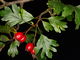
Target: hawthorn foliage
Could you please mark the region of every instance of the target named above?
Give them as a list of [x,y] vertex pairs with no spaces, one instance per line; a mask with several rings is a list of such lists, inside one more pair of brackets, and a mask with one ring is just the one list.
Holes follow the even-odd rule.
[[[29,12],[24,9],[16,4],[13,4],[9,6],[3,6],[5,7],[0,10],[0,15],[1,19],[0,19],[2,22],[6,22],[5,23],[4,25],[0,25],[0,33],[4,33],[9,34],[10,37],[6,36],[5,34],[1,34],[0,37],[0,53],[4,47],[5,49],[5,45],[8,45],[4,43],[6,43],[10,42],[10,48],[9,48],[7,53],[8,53],[9,56],[14,57],[19,54],[18,48],[23,42],[18,41],[20,40],[15,39],[14,35],[18,32],[19,32],[18,29],[19,31],[19,27],[25,23],[28,27],[28,29],[24,30],[22,33],[27,37],[25,41],[23,41],[27,44],[30,43],[34,44],[34,51],[36,52],[32,52],[36,54],[32,54],[33,57],[34,55],[36,59],[41,60],[45,60],[48,58],[46,57],[51,58],[52,58],[53,54],[53,53],[57,52],[56,46],[57,48],[59,45],[55,39],[51,39],[42,33],[45,31],[42,31],[42,29],[40,29],[40,27],[39,23],[41,22],[43,27],[44,27],[44,30],[47,32],[51,32],[49,31],[53,32],[55,31],[57,33],[61,33],[62,31],[66,31],[66,28],[68,28],[67,21],[72,22],[70,21],[74,21],[75,23],[75,29],[79,29],[80,23],[80,5],[76,6],[71,5],[67,5],[63,3],[59,0],[47,0],[49,1],[45,4],[49,7],[44,11],[39,15],[40,16],[35,17]],[[43,17],[43,15],[47,14],[45,13],[49,13],[49,17]],[[25,49],[24,47],[24,51],[28,52],[30,51],[25,50]],[[36,22],[36,23],[33,21],[34,19]],[[31,31],[35,33],[30,33]],[[38,38],[36,38],[37,36],[38,34]]]

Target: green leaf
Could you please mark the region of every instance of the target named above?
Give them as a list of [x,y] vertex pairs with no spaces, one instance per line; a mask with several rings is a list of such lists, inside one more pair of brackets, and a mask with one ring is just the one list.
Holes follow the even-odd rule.
[[10,33],[10,28],[11,30],[10,26],[6,25],[0,25],[0,33]]
[[66,17],[68,21],[72,21],[74,16],[75,15],[70,15]]
[[0,35],[0,41],[5,42],[9,41],[9,38],[8,37],[4,35]]
[[56,40],[51,40],[51,45],[55,47],[58,47],[59,45]]
[[50,24],[50,23],[43,21],[42,20],[43,24],[43,25],[46,31],[49,32],[49,30],[52,31],[53,29],[53,28]]
[[12,13],[11,9],[9,7],[5,7],[3,8],[5,9],[0,11],[0,16],[5,16],[9,14],[10,13]]
[[31,21],[34,17],[31,15],[33,14],[31,14],[25,10],[23,9],[21,9],[21,13],[23,21],[19,24],[23,24],[23,23]]
[[10,48],[8,50],[8,55],[12,57],[16,57],[14,56],[18,55],[19,52],[18,51],[17,46],[18,48],[20,44],[16,39],[15,41],[11,43]]
[[69,27],[66,25],[67,23],[60,20],[63,20],[64,18],[60,16],[54,16],[49,18],[48,18],[51,25],[53,26],[55,31],[59,33],[61,33],[61,29],[63,31],[65,31],[65,28]]
[[51,46],[51,51],[56,52],[57,52],[57,49],[52,47]]
[[45,53],[44,48],[41,53],[41,58],[43,59],[45,57]]
[[5,44],[1,42],[0,43],[0,53],[5,46]]
[[70,14],[71,16],[74,10],[73,6],[71,5],[67,5],[62,9],[65,11],[62,12],[62,16],[65,17],[69,16]]
[[60,14],[61,11],[63,11],[64,5],[64,4],[59,1],[55,1],[51,0],[49,1],[48,1],[47,5],[49,6],[47,7],[53,8],[54,13],[59,14]]
[[75,19],[76,29],[79,29],[80,23],[80,8],[75,7]]
[[38,47],[35,47],[34,49],[36,52],[36,56],[39,52],[39,51]]
[[7,21],[7,25],[11,26],[11,27],[17,24],[21,21],[21,17],[19,15],[19,17],[15,14],[13,13],[11,13],[5,16],[0,20],[5,21]]
[[41,35],[37,43],[38,50],[39,49],[41,49],[42,48],[44,43],[42,39],[43,39],[42,35]]
[[27,34],[27,38],[26,43],[32,42],[34,38],[34,34]]
[[52,52],[48,50],[46,53],[46,55],[48,58],[52,58]]
[[20,10],[19,12],[20,8],[15,4],[13,4],[12,7],[12,9],[15,15],[16,14],[18,17],[19,15]]
[[12,46],[14,46],[19,47],[20,43],[19,41],[15,40],[12,44]]
[[16,57],[14,56],[19,54],[18,53],[17,47],[12,47],[14,48],[10,48],[8,51],[8,55],[12,57]]
[[[55,40],[52,41],[52,39],[47,38],[46,36],[42,35],[40,37],[37,43],[37,46],[36,45],[38,52],[41,51],[41,58],[44,58],[46,55],[48,58],[52,58],[52,53],[51,50],[53,50],[54,53],[56,50],[53,50],[54,49],[54,46],[57,47],[57,45],[59,43],[55,42]],[[52,43],[54,41],[54,44]],[[53,46],[53,45],[55,45]]]
[[[12,26],[11,27],[17,24],[22,24],[30,21],[34,18],[33,17],[30,13],[23,9],[21,9],[16,5],[12,5],[12,11],[14,12],[9,12],[9,14],[7,14],[0,20],[5,21],[6,21],[8,25]],[[4,9],[3,12],[5,11]],[[20,12],[21,10],[21,14]]]

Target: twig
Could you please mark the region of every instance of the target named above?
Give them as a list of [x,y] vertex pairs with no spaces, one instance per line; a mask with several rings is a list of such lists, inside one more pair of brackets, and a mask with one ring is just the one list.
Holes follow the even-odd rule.
[[51,8],[49,8],[43,12],[39,15],[39,19],[35,25],[39,25],[37,24],[41,21],[39,20],[42,20],[42,16],[51,10]]
[[12,37],[11,33],[10,32],[9,35],[11,39]]
[[35,46],[35,44],[37,33],[37,28],[36,26],[34,37],[33,42]]
[[49,12],[50,16],[53,16],[52,8]]
[[26,30],[25,34],[26,34],[33,28],[33,24],[32,26],[30,26],[28,30]]
[[6,4],[0,5],[0,9],[6,6],[9,6],[13,4],[23,3],[33,1],[31,0],[16,0],[18,1],[6,2],[4,3]]
[[50,12],[48,11],[52,8],[49,8],[43,12],[39,15],[38,22],[37,20],[36,24],[32,24],[29,28],[30,29],[26,30],[25,34],[26,34],[34,27],[38,26],[38,23],[42,20],[42,16],[48,12]]
[[17,24],[16,30],[19,30],[20,26],[19,28],[19,24]]

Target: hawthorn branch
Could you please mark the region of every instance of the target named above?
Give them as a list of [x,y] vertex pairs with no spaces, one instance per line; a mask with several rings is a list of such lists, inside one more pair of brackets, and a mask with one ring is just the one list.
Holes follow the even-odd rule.
[[32,24],[29,28],[30,29],[26,30],[25,34],[26,34],[34,27],[38,27],[38,23],[42,20],[42,16],[47,13],[52,9],[50,8],[49,8],[43,12],[38,16],[38,20],[37,20],[36,24]]
[[34,45],[35,45],[37,33],[37,28],[36,26],[34,37],[33,41]]
[[35,39],[37,35],[37,31],[38,23],[42,20],[42,16],[51,10],[49,7],[48,9],[43,12],[39,15],[39,18],[36,24],[35,25],[36,28],[35,33],[34,39],[33,42],[35,46],[35,43],[36,39]]
[[17,4],[20,3],[18,4],[22,3],[29,2],[33,0],[16,0],[18,1],[6,2],[4,4],[0,5],[0,9],[6,6],[9,6],[13,4]]

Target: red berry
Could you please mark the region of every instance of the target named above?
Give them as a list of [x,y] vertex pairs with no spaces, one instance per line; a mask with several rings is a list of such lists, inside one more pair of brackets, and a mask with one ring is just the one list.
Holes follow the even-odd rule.
[[26,36],[24,34],[21,39],[18,41],[23,42],[27,41],[26,40]]
[[34,47],[33,43],[29,43],[27,44],[25,49],[30,52],[31,51],[32,51]]
[[15,39],[20,40],[22,38],[23,34],[22,32],[17,32],[14,36]]
[[20,32],[17,32],[14,36],[14,38],[21,42],[24,42],[26,40],[26,36],[22,34],[24,33]]
[[31,52],[31,54],[35,54],[35,50],[33,49]]

